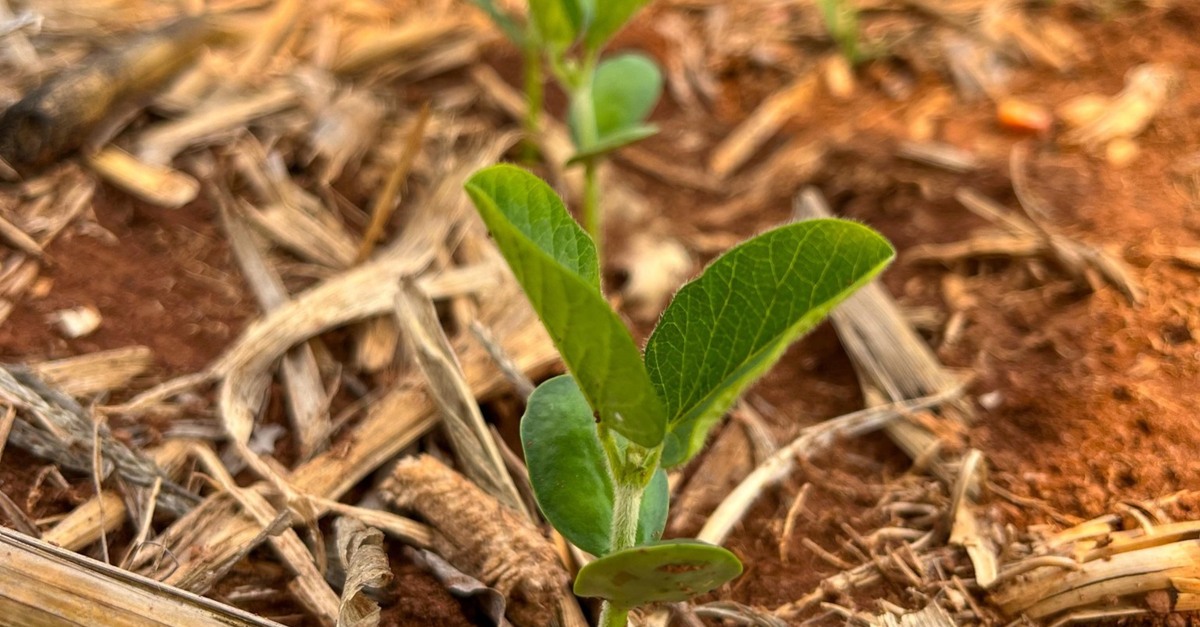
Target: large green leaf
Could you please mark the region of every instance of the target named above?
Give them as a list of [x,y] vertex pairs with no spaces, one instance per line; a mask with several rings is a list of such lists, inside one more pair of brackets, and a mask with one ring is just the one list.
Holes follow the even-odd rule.
[[662,443],[667,415],[645,368],[631,334],[600,292],[597,256],[593,243],[567,212],[561,200],[548,185],[529,172],[513,166],[501,165],[480,170],[467,181],[466,188],[500,249],[600,422],[643,447],[652,448]]
[[[573,102],[569,114],[569,124],[573,138],[582,153],[596,153],[602,145],[604,150],[611,150],[646,136],[645,130],[657,130],[643,124],[662,94],[662,75],[654,61],[642,54],[624,53],[604,60],[596,69],[591,89],[591,109],[597,134],[595,143],[583,144],[580,130],[587,122],[583,117],[589,114],[589,108],[579,101]],[[631,136],[640,133],[640,138]]]
[[548,47],[552,55],[559,55],[577,40],[587,24],[591,7],[590,2],[579,0],[529,0],[530,17],[542,42]]
[[580,596],[604,598],[621,607],[630,608],[653,602],[681,602],[714,589],[741,574],[742,566],[738,558],[725,549],[696,540],[668,540],[618,551],[589,563],[580,570],[574,585],[574,592]]
[[[520,426],[521,438],[531,482],[539,507],[546,518],[567,540],[593,555],[602,556],[610,551],[614,495],[613,482],[606,455],[599,440],[591,409],[572,377],[564,375],[546,381],[531,395]],[[669,494],[665,472],[659,469],[645,491],[639,515],[638,542],[645,543],[659,539],[666,522]]]
[[647,345],[645,359],[651,378],[668,411],[668,434],[664,445],[663,464],[669,468],[691,458],[702,446],[710,428],[748,386],[772,367],[788,346],[824,318],[832,308],[879,273],[895,255],[885,238],[861,224],[835,219],[817,219],[790,224],[765,233],[740,244],[715,260],[701,276],[681,288],[662,316]]
[[600,0],[595,3],[594,12],[586,34],[585,45],[588,49],[597,51],[605,45],[633,16],[640,9],[651,0]]

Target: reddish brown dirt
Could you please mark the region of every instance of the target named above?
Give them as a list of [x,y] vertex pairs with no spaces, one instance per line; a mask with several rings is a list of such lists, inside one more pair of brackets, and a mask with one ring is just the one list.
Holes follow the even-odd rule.
[[[1200,9],[1182,2],[1172,10],[1135,9],[1103,20],[1062,6],[1051,10],[1083,35],[1092,56],[1067,76],[1028,66],[1015,72],[1011,92],[1049,108],[1085,92],[1117,93],[1129,69],[1144,62],[1170,62],[1183,78],[1168,107],[1138,139],[1141,156],[1122,170],[1097,157],[1041,138],[1018,136],[996,126],[992,104],[950,101],[937,117],[935,138],[975,151],[986,166],[970,176],[949,174],[897,159],[894,146],[910,134],[906,119],[948,85],[941,74],[917,73],[912,96],[897,103],[865,77],[851,101],[818,98],[785,129],[792,138],[835,138],[830,159],[814,180],[841,214],[870,223],[894,241],[901,255],[883,281],[902,304],[949,310],[942,283],[948,275],[963,276],[970,304],[962,337],[947,345],[936,331],[929,338],[946,365],[970,372],[972,396],[992,392],[1000,401],[991,411],[979,408],[966,442],[985,453],[995,483],[1039,505],[1018,504],[992,494],[987,502],[998,522],[1017,526],[1085,519],[1110,511],[1122,500],[1159,497],[1200,485],[1200,432],[1195,429],[1196,382],[1200,376],[1200,292],[1196,273],[1158,257],[1164,246],[1200,246],[1200,210],[1193,203],[1196,191],[1171,174],[1171,166],[1200,147],[1200,63],[1194,39]],[[97,204],[97,218],[119,241],[114,245],[83,234],[63,238],[50,247],[52,291],[42,300],[24,302],[0,329],[0,358],[29,361],[136,344],[150,345],[159,361],[159,377],[198,370],[211,361],[254,313],[211,211],[201,206],[170,212],[135,205],[114,191]],[[909,460],[881,435],[841,443],[759,501],[728,544],[748,566],[728,592],[736,601],[772,608],[801,597],[839,569],[799,543],[804,537],[835,552],[850,527],[869,531],[883,523],[870,511],[890,483],[908,470]],[[1034,190],[1054,209],[1049,224],[1085,242],[1106,247],[1130,262],[1148,294],[1145,303],[1134,308],[1109,287],[1090,294],[1052,267],[1037,277],[1021,262],[998,258],[949,268],[911,264],[904,252],[919,243],[960,241],[984,224],[953,201],[954,188],[966,184],[1015,208],[1008,171],[1009,150],[1019,141],[1031,141],[1030,178]],[[778,441],[788,441],[801,427],[862,407],[860,393],[849,361],[828,324],[791,349],[780,364],[751,394],[752,401],[775,409],[764,413]],[[664,131],[644,146],[665,160],[703,170],[714,144],[785,81],[780,72],[748,69],[722,76],[722,95],[712,114],[690,115],[668,99],[655,114]],[[729,215],[724,199],[668,186],[623,165],[620,170],[664,216],[654,226],[686,241],[696,234],[744,237],[788,219],[794,188],[772,189],[768,200],[743,215]],[[388,625],[468,625],[473,616],[428,576],[396,558],[395,598],[383,611]],[[95,334],[79,340],[62,340],[45,321],[47,313],[82,304],[98,306],[105,322]],[[18,451],[7,450],[0,473],[0,488],[25,508],[38,462]],[[782,561],[779,548],[784,517],[800,485],[808,482],[814,488]],[[265,554],[222,584],[222,593],[250,580],[283,582]],[[79,496],[74,489],[48,493],[31,508],[36,517],[61,511]],[[285,596],[248,608],[296,624],[304,622]],[[648,29],[635,25],[617,44],[659,51],[664,44]],[[1200,502],[1184,498],[1172,513],[1195,518]],[[611,247],[618,256],[624,234],[615,225]],[[502,58],[500,69],[513,80],[512,66]]]
[[[0,358],[9,361],[35,361],[141,344],[150,347],[165,376],[202,370],[232,340],[255,309],[225,246],[215,213],[202,203],[178,210],[165,210],[142,205],[115,190],[100,194],[94,207],[98,224],[116,238],[113,242],[102,236],[67,232],[46,250],[50,262],[40,275],[54,281],[47,297],[21,302],[0,330]],[[52,312],[79,306],[95,306],[103,320],[96,332],[74,340],[64,338],[46,319]]]

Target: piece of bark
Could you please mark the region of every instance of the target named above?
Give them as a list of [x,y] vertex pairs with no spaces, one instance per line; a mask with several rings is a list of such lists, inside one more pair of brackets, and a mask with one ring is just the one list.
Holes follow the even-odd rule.
[[533,627],[552,624],[557,611],[557,594],[569,579],[551,544],[536,528],[463,477],[430,456],[401,459],[389,478],[379,487],[383,497],[398,509],[416,512],[438,530],[433,539],[433,549],[460,570],[499,590],[509,598],[508,616],[516,625]]

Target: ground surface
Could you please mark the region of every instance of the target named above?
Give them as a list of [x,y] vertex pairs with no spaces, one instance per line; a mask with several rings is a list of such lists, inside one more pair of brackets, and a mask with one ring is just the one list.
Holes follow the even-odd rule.
[[[992,101],[968,103],[947,96],[947,78],[934,71],[911,70],[912,91],[899,101],[883,93],[877,63],[860,70],[856,94],[840,101],[822,96],[790,121],[781,137],[833,138],[829,159],[809,180],[826,194],[837,213],[869,223],[891,238],[901,254],[883,280],[900,304],[937,313],[924,331],[942,361],[970,378],[970,394],[991,399],[967,434],[968,444],[986,454],[993,483],[1013,497],[991,493],[985,502],[997,522],[1018,527],[1079,521],[1111,511],[1121,501],[1155,498],[1200,486],[1200,432],[1194,426],[1200,376],[1200,277],[1195,269],[1174,263],[1160,251],[1200,243],[1197,188],[1177,167],[1200,147],[1200,55],[1195,38],[1200,10],[1182,2],[1172,9],[1129,8],[1106,17],[1061,5],[1052,15],[1082,34],[1090,56],[1066,74],[1042,67],[1019,66],[1009,84],[1010,93],[1049,109],[1085,92],[1117,93],[1128,70],[1142,63],[1172,63],[1181,77],[1165,108],[1136,140],[1141,153],[1125,167],[1115,167],[1094,151],[1063,147],[1050,136],[1023,134],[998,126]],[[0,329],[0,359],[32,362],[141,343],[154,349],[158,380],[204,368],[255,312],[210,208],[200,205],[173,212],[146,208],[110,189],[97,199],[96,220],[114,239],[79,233],[64,235],[48,251],[51,288],[44,298],[24,300]],[[801,597],[838,568],[798,542],[805,537],[837,554],[847,524],[868,531],[884,522],[867,515],[890,483],[908,471],[910,461],[881,435],[840,443],[760,501],[728,545],[747,565],[746,574],[729,588],[728,598],[769,609]],[[995,258],[945,265],[912,263],[904,253],[918,244],[962,241],[985,224],[953,200],[954,189],[966,184],[1015,209],[1009,170],[1011,148],[1020,141],[1029,145],[1029,182],[1051,210],[1047,222],[1079,241],[1102,247],[1130,263],[1147,294],[1137,308],[1111,287],[1088,290],[1050,264]],[[802,427],[863,406],[851,364],[828,324],[800,343],[749,396],[781,443]],[[662,213],[652,226],[685,242],[732,241],[788,219],[795,186],[772,188],[754,206],[739,206],[729,198],[670,186],[619,160],[618,171]],[[787,81],[779,70],[752,68],[720,74],[720,96],[706,115],[667,100],[655,115],[664,132],[641,148],[664,160],[703,171],[716,142]],[[385,610],[386,625],[470,625],[477,612],[464,609],[433,580],[396,554],[395,604]],[[31,491],[40,462],[10,448],[0,464],[0,487],[35,518],[50,515],[89,494],[86,480],[69,490]],[[970,174],[953,174],[897,158],[897,144],[913,136],[913,121],[924,107],[935,108],[932,137],[975,152],[984,166]],[[63,340],[47,322],[49,312],[86,303],[98,307],[105,321],[97,332],[80,340]],[[285,580],[255,553],[217,591],[234,592],[242,581]],[[804,482],[813,488],[782,561],[779,537],[787,509]],[[284,596],[243,604],[262,614],[297,623],[303,615]],[[665,47],[654,32],[639,24],[622,35],[617,47]],[[962,332],[947,342],[945,322],[956,312],[963,316]],[[1196,516],[1199,502],[1184,498],[1176,504],[1179,516]],[[610,249],[620,256],[626,233],[614,224]],[[813,58],[829,49],[806,43],[794,52]],[[498,68],[511,79],[513,67],[500,50]]]

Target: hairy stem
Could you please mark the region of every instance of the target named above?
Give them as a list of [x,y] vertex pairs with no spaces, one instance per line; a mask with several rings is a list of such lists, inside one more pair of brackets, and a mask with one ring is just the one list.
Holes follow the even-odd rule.
[[627,627],[629,609],[616,606],[606,600],[603,604],[598,627]]
[[[637,528],[644,487],[637,483],[625,483],[619,476],[614,485],[614,502],[611,550],[615,552],[633,547],[637,540]],[[602,606],[602,610],[599,627],[627,627],[629,608],[615,605],[606,600]]]

